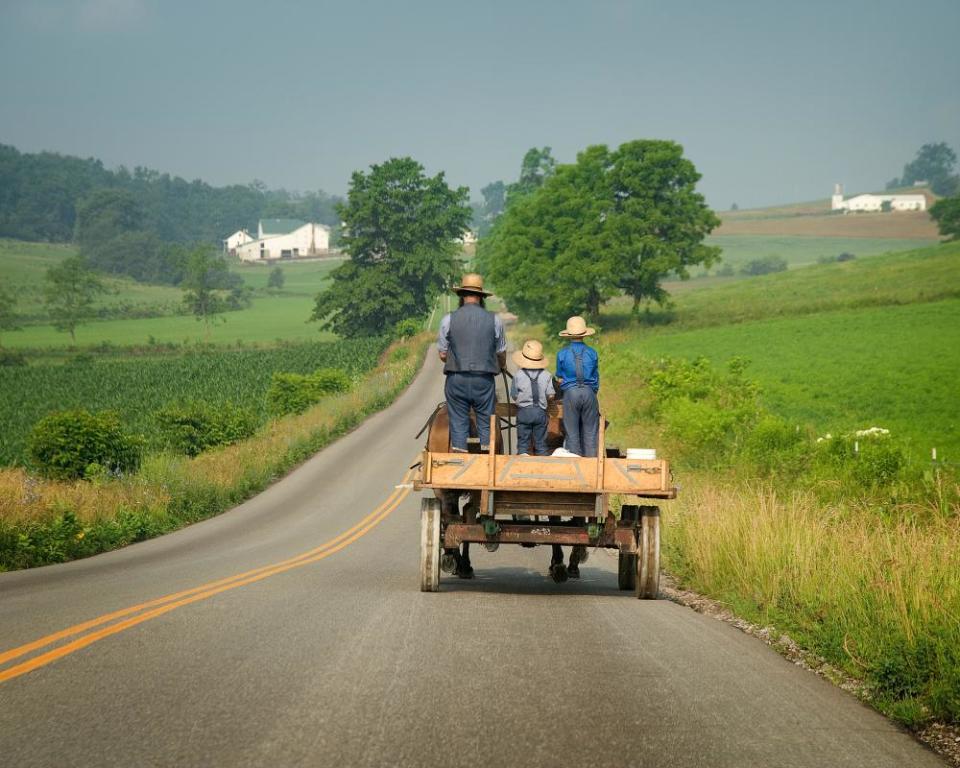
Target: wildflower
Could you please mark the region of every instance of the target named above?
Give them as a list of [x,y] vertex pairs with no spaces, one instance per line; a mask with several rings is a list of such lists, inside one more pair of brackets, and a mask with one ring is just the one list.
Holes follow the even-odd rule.
[[877,437],[889,435],[890,431],[887,429],[879,427],[873,427],[855,432],[855,437]]
[[85,536],[85,532],[81,530],[75,536],[76,540],[79,541],[83,540]]

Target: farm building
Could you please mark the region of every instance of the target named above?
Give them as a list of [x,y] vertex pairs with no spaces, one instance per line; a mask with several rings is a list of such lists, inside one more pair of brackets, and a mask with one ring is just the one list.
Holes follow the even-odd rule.
[[252,241],[255,239],[249,233],[246,229],[240,229],[232,234],[223,241],[224,245],[224,250],[231,255],[236,255],[236,251],[239,246]]
[[852,212],[879,212],[884,210],[897,211],[922,211],[927,209],[927,197],[922,194],[861,194],[844,200],[842,185],[836,183],[831,201],[831,209],[835,211]]
[[235,254],[241,261],[252,262],[325,255],[329,252],[330,229],[324,225],[292,219],[263,219],[258,222],[257,238],[240,244],[235,249]]

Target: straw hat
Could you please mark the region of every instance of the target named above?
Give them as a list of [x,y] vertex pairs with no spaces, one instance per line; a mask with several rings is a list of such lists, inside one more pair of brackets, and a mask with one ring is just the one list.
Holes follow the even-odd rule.
[[565,330],[559,332],[559,336],[567,338],[580,338],[593,335],[595,333],[595,329],[588,327],[583,317],[579,316],[573,316],[568,319]]
[[479,274],[473,273],[468,273],[462,277],[461,284],[453,287],[453,292],[459,294],[466,293],[477,294],[483,296],[491,296],[493,292],[485,291],[483,287],[483,279]]
[[515,351],[512,357],[515,364],[520,368],[533,369],[543,369],[547,367],[547,362],[544,356],[542,345],[539,341],[533,340],[527,340],[524,344],[521,350]]

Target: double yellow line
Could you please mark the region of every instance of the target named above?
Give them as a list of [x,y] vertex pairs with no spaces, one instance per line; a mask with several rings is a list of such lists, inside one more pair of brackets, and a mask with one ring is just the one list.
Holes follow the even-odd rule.
[[89,645],[182,607],[290,570],[317,562],[341,550],[367,533],[396,509],[411,492],[411,487],[407,484],[412,477],[412,471],[406,474],[403,481],[380,506],[349,529],[321,545],[294,557],[109,613],[45,636],[36,640],[0,653],[0,666],[71,637],[76,638],[19,663],[0,670],[0,682],[15,678],[51,663]]

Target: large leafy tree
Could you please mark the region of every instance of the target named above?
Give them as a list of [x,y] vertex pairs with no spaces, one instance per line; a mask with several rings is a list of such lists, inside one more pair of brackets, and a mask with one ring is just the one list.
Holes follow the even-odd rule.
[[333,271],[330,288],[318,295],[312,318],[346,338],[389,333],[401,319],[424,317],[429,311],[437,294],[446,288],[457,273],[457,240],[468,229],[471,217],[467,187],[450,189],[442,172],[433,177],[426,176],[421,165],[408,156],[371,166],[369,173],[355,172],[352,176],[347,202],[338,209],[345,226],[340,245],[351,259]]
[[556,161],[552,156],[550,147],[537,148],[533,147],[526,152],[522,161],[519,179],[507,187],[507,202],[511,204],[516,200],[539,189],[556,171]]
[[183,300],[185,308],[192,313],[197,320],[204,322],[205,336],[209,341],[210,326],[217,316],[229,308],[222,290],[233,284],[227,263],[219,253],[209,246],[198,246],[189,253],[185,260],[185,273],[181,285],[184,290]]
[[953,171],[958,158],[951,147],[944,142],[924,144],[917,152],[915,158],[904,166],[902,178],[891,180],[887,187],[910,186],[919,181],[926,181],[935,194],[947,196],[960,192],[960,179]]
[[960,195],[949,198],[945,198],[938,201],[930,208],[930,216],[937,222],[941,236],[947,237],[951,240],[960,240]]
[[481,241],[480,266],[510,306],[531,319],[558,322],[576,312],[596,316],[603,302],[621,292],[633,297],[635,308],[644,300],[665,301],[662,280],[671,275],[689,278],[688,267],[699,264],[710,265],[718,258],[720,249],[704,245],[702,240],[720,222],[694,187],[701,176],[678,144],[671,141],[643,140],[626,143],[613,152],[603,145],[593,146],[580,153],[575,164],[560,166],[538,189],[511,202],[486,241]]
[[96,273],[90,269],[85,258],[79,254],[63,260],[59,265],[49,268],[46,273],[45,302],[55,328],[70,334],[71,340],[75,343],[75,332],[77,327],[94,316],[94,302],[97,295],[106,290]]
[[19,317],[16,312],[16,308],[17,298],[15,293],[0,285],[0,332],[15,330],[19,328]]

